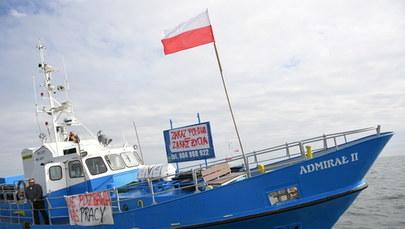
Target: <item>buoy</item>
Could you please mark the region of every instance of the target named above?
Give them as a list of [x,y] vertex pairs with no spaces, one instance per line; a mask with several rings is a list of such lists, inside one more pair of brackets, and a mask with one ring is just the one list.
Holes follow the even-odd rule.
[[307,145],[309,146],[306,146],[307,155],[307,159],[309,159],[313,158],[313,155],[311,146]]
[[261,164],[259,164],[258,163],[257,168],[259,171],[259,173],[265,173],[266,171],[265,170],[265,166]]

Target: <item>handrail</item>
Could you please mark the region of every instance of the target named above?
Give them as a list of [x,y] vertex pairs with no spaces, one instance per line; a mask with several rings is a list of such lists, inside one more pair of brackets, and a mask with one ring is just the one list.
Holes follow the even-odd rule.
[[[265,154],[267,153],[274,152],[280,150],[286,150],[286,155],[287,157],[291,156],[289,150],[290,148],[299,146],[300,143],[305,144],[311,143],[319,141],[323,141],[330,139],[335,139],[339,137],[345,137],[347,136],[374,130],[379,136],[380,132],[380,124],[376,127],[371,127],[359,129],[348,131],[340,132],[329,134],[324,134],[320,136],[310,138],[298,141],[292,142],[287,143],[260,150],[254,151],[246,154],[246,157],[251,157],[255,155]],[[235,161],[242,160],[242,155],[238,155],[224,159],[209,161],[208,165],[214,165],[222,163],[225,161]],[[182,169],[184,170],[195,168],[205,168],[207,164],[199,163],[201,164],[187,166]],[[335,148],[338,144],[335,140]]]

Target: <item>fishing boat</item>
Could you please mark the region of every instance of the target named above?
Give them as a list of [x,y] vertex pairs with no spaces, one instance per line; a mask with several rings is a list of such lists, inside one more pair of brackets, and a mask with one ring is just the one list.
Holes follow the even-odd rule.
[[[74,116],[71,102],[58,102],[56,95],[66,90],[65,86],[54,86],[51,75],[56,71],[44,61],[44,46],[40,43],[38,47],[41,58],[39,66],[44,76],[43,88],[46,92],[39,95],[49,102],[49,107],[37,108],[37,112],[46,115],[50,121],[45,123],[45,131],[40,133],[41,146],[23,149],[21,153],[24,170],[24,175],[0,178],[0,228],[95,228],[213,228],[269,228],[273,229],[332,228],[339,218],[367,185],[363,179],[385,146],[393,135],[393,132],[382,132],[380,126],[371,127],[328,134],[279,145],[228,158],[199,161],[181,168],[174,163],[150,165],[145,165],[138,146],[125,144],[113,146],[110,139],[100,131],[95,135]],[[35,178],[36,182],[42,186],[46,205],[46,211],[50,219],[50,225],[34,224],[31,202],[27,201],[24,192],[28,178]],[[192,153],[203,155],[205,151],[196,150],[170,157],[167,162],[179,161],[183,157],[191,157]],[[198,133],[205,133],[206,123],[198,123]],[[75,139],[70,138],[71,133],[83,133]]]

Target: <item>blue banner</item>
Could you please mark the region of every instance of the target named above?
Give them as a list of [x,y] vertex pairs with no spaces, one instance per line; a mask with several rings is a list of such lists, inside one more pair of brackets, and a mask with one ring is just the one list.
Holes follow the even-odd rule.
[[214,148],[213,145],[211,131],[209,121],[204,123],[196,124],[188,126],[163,131],[164,138],[166,147],[167,159],[169,163],[182,162],[212,158],[215,158]]

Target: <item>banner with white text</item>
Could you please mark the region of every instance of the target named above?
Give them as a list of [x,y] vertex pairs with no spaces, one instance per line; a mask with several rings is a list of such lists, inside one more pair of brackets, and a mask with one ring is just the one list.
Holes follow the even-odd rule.
[[202,123],[173,129],[163,131],[165,142],[168,162],[171,163],[178,162],[182,162],[205,159],[211,158],[215,158],[210,126],[209,122]]
[[114,224],[112,209],[112,204],[109,191],[103,191],[99,192],[89,193],[67,196],[64,196],[68,207],[69,213],[70,224],[73,225],[90,226],[106,224]]

